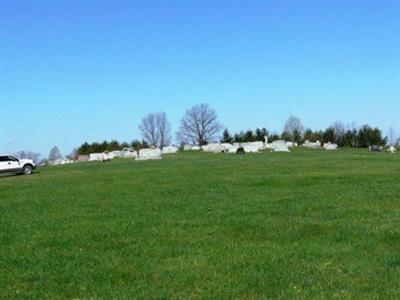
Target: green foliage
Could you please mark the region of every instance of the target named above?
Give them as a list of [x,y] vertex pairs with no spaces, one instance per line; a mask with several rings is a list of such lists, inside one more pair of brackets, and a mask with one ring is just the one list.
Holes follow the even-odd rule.
[[307,140],[313,142],[319,141],[322,142],[323,138],[323,132],[319,131],[314,131],[310,129],[306,129],[304,133],[304,140]]
[[234,139],[230,134],[227,128],[225,128],[223,132],[221,142],[224,143],[231,143],[235,140]]
[[353,128],[354,129],[348,129],[345,133],[343,142],[344,146],[347,146],[355,148],[358,147],[358,134],[357,129]]
[[244,140],[247,142],[251,142],[255,141],[255,137],[253,131],[249,129],[249,130],[246,131],[244,135]]
[[131,146],[134,150],[138,151],[144,148],[149,148],[149,144],[144,140],[140,141],[138,140],[134,140],[131,142]]
[[329,142],[334,143],[335,141],[335,131],[333,127],[328,127],[323,133],[322,137],[322,141],[323,143],[327,143]]
[[[121,150],[124,148],[131,147],[130,143],[124,142],[121,143],[116,140],[111,140],[110,142],[106,141],[104,141],[101,143],[95,142],[91,144],[87,142],[83,143],[81,146],[76,149],[76,155],[87,155],[91,153],[100,153]],[[143,143],[139,142],[143,149]]]
[[269,134],[267,130],[265,129],[267,128],[260,128],[262,129],[256,128],[255,133],[255,140],[258,141],[264,141],[266,136],[270,135]]
[[381,145],[381,146],[385,145],[387,141],[386,138],[382,138],[382,133],[377,127],[373,128],[368,125],[364,125],[359,129],[357,138],[359,147],[368,147],[374,145]]
[[318,151],[295,149],[289,154],[264,152],[256,154],[235,155],[186,152],[157,161],[139,162],[129,159],[113,160],[106,164],[101,162],[83,163],[41,169],[32,176],[0,177],[0,272],[1,276],[0,293],[2,299],[309,299],[400,299],[399,198],[400,154],[370,153],[365,149],[341,149],[337,151]]
[[234,142],[239,142],[237,143],[246,142],[263,141],[265,140],[265,136],[268,136],[268,131],[264,128],[258,129],[260,128],[256,128],[256,129],[253,133],[253,130],[249,129],[246,131],[241,131],[238,133],[234,134],[234,139],[233,137]]

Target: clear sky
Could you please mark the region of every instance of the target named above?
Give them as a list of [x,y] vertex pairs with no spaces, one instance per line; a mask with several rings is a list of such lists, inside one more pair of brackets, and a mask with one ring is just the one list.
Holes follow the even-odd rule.
[[137,126],[140,120],[146,113],[161,110],[166,111],[175,132],[186,109],[195,104],[207,103],[216,110],[222,123],[232,131],[260,127],[281,132],[285,119],[291,114],[298,116],[307,128],[324,129],[336,120],[378,126],[385,131],[393,125],[400,134],[400,1],[308,1],[198,2],[175,1],[141,2],[73,1],[3,1],[1,20],[1,97],[2,101],[1,126],[1,152],[14,152],[22,149],[40,152],[46,155],[53,145],[58,145],[64,154],[86,141],[92,142],[114,139],[129,141],[140,137]]

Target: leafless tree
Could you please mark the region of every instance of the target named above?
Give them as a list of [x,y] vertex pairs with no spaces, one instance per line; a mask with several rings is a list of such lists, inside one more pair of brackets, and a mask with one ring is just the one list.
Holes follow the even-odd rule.
[[63,157],[58,147],[56,146],[54,146],[50,151],[48,159],[50,161],[54,161],[58,159],[62,159]]
[[337,121],[333,123],[331,127],[334,129],[335,141],[335,143],[341,145],[343,141],[344,136],[346,131],[345,125],[341,122],[339,121]]
[[40,156],[42,156],[38,153],[37,153],[30,151],[20,151],[16,153],[15,154],[15,155],[22,159],[31,159],[35,162],[33,163],[38,163],[40,160]]
[[165,112],[157,112],[153,113],[150,113],[140,121],[139,128],[143,138],[149,145],[162,148],[170,143],[171,139],[170,128],[170,124],[168,120]]
[[143,138],[149,145],[153,146],[157,146],[159,138],[158,136],[157,127],[157,118],[156,113],[149,113],[147,116],[142,119],[140,124],[139,125],[139,129],[141,133]]
[[347,131],[349,135],[349,139],[351,146],[351,147],[355,148],[358,147],[358,141],[357,134],[358,128],[356,123],[354,122],[353,122],[347,125]]
[[67,159],[75,160],[77,158],[78,154],[78,148],[75,148],[67,155],[66,156]]
[[171,140],[171,127],[165,112],[160,112],[156,114],[157,120],[157,128],[159,141],[158,142],[158,146],[161,148],[170,144]]
[[393,146],[395,145],[397,141],[396,136],[396,132],[394,128],[395,127],[390,127],[387,134],[388,141],[389,145]]
[[283,129],[284,135],[288,136],[293,142],[298,142],[300,141],[303,134],[304,128],[299,118],[295,116],[291,115],[287,120],[285,124]]
[[181,120],[181,124],[178,132],[177,133],[177,139],[182,142],[203,145],[210,141],[216,140],[218,138],[217,134],[218,135],[222,129],[222,126],[218,120],[218,117],[215,111],[206,104],[202,104],[198,105],[194,105],[191,109],[187,110],[184,116]]

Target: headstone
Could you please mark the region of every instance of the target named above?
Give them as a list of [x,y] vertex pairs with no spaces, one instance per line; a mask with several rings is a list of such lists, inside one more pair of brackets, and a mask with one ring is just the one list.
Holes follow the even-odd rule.
[[180,150],[176,147],[174,146],[166,146],[162,148],[162,154],[171,154],[176,153]]
[[103,159],[103,153],[93,153],[89,154],[89,161],[102,161]]
[[247,144],[243,145],[242,144],[243,150],[244,148],[245,153],[258,153],[259,151],[258,147],[253,145]]
[[76,157],[76,161],[81,162],[90,160],[89,159],[89,155],[79,155]]
[[323,146],[324,149],[327,150],[337,150],[338,146],[338,145],[333,143],[327,142],[329,143],[325,143]]
[[266,145],[267,147],[267,149],[271,149],[274,152],[290,152],[289,147],[293,147],[293,143],[282,140],[277,140],[273,142]]
[[383,147],[381,146],[375,145],[373,145],[369,147],[369,151],[374,152],[381,152],[383,151]]
[[196,151],[201,149],[200,146],[187,144],[185,146],[184,144],[183,150],[186,151]]
[[238,147],[236,151],[236,154],[245,154],[245,151],[243,147]]
[[124,148],[120,151],[119,156],[121,158],[136,158],[138,156],[137,151],[136,151],[131,148],[127,147],[128,148]]
[[210,143],[206,145],[204,145],[200,148],[205,152],[217,153],[222,152],[222,148],[221,148],[220,144],[216,143]]
[[307,140],[303,143],[303,147],[311,148],[312,149],[316,149],[321,147],[321,145],[320,141],[317,140],[316,142],[311,142],[308,140]]
[[162,154],[160,149],[157,148],[155,149],[146,148],[144,149],[139,150],[139,156],[135,159],[138,160],[155,160],[163,158],[161,157],[161,153]]
[[276,144],[272,150],[274,152],[290,152],[290,151],[287,144],[285,143],[280,143]]

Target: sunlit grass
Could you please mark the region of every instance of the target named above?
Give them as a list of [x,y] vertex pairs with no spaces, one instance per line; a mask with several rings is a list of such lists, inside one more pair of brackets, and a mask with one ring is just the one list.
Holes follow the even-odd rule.
[[298,150],[291,153],[266,153],[242,155],[188,153],[166,156],[160,161],[137,161],[122,159],[106,163],[85,163],[40,169],[39,173],[29,176],[0,177],[0,298],[138,298],[142,299],[157,298],[247,298],[370,298],[395,299],[400,297],[400,154],[369,153],[365,150],[314,151]]

